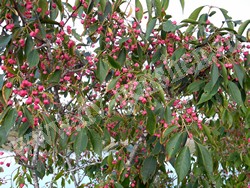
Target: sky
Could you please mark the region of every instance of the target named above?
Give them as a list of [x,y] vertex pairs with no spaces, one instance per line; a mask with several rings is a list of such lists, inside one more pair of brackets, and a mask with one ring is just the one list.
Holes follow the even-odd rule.
[[[250,0],[196,0],[185,0],[185,6],[184,11],[183,13],[180,5],[179,0],[170,0],[170,4],[167,13],[173,16],[171,20],[174,20],[178,22],[178,23],[182,20],[188,18],[188,17],[192,12],[192,11],[201,6],[206,5],[223,8],[229,11],[229,16],[231,16],[233,20],[240,20],[244,21],[248,19],[250,19]],[[13,159],[9,158],[4,162],[10,162],[11,166],[7,169],[4,165],[5,172],[4,173],[0,173],[0,178],[1,178],[8,175],[17,168]],[[220,26],[220,25],[224,19],[222,15],[219,11],[218,9],[214,9],[217,13],[214,15],[210,21],[215,24],[215,25]],[[6,184],[2,186],[0,186],[2,188],[9,188],[11,184]],[[69,0],[69,2],[74,2],[74,0]],[[43,182],[50,180],[45,178],[46,179]],[[145,2],[145,0],[141,0],[141,2]],[[204,9],[204,13],[205,11],[209,9]],[[67,187],[70,188],[70,186]],[[250,29],[250,24],[249,27]]]

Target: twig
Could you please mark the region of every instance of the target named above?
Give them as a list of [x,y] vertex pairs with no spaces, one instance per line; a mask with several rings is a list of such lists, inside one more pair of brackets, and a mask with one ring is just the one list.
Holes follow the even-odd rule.
[[[70,173],[74,182],[75,187],[77,188],[78,186],[78,184],[74,173],[72,172],[74,171],[70,171]],[[72,166],[69,160],[69,157],[68,156],[65,158],[70,170],[72,169]]]

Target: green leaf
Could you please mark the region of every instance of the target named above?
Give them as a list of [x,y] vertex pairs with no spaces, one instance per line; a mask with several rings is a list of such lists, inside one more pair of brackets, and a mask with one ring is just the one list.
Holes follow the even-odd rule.
[[23,106],[23,108],[24,116],[27,117],[28,121],[28,122],[31,126],[32,124],[33,126],[34,120],[32,113],[31,114],[30,110],[27,110],[29,109],[25,106]]
[[181,8],[182,6],[182,11],[184,11],[185,1],[186,0],[180,0]]
[[219,8],[222,13],[229,28],[232,29],[234,28],[234,26],[231,20],[233,19],[229,16],[228,15],[228,11],[222,8]]
[[145,37],[148,41],[148,39],[154,28],[157,20],[154,18],[152,19],[151,19],[147,25],[146,35]]
[[149,19],[151,19],[152,15],[152,1],[150,0],[146,0],[148,13]]
[[215,85],[213,87],[212,81],[209,82],[205,85],[203,94],[202,94],[198,103],[196,104],[198,105],[207,101],[211,99],[218,91],[221,81],[221,79],[218,79]]
[[58,8],[61,12],[64,12],[64,8],[62,4],[62,1],[60,0],[54,0],[54,1],[56,4]]
[[96,76],[97,78],[100,82],[100,83],[104,83],[103,82],[105,79],[108,73],[109,69],[109,67],[107,63],[102,61],[99,61],[97,64]]
[[184,48],[180,48],[176,50],[175,50],[173,54],[171,59],[174,61],[178,61],[181,57],[186,51],[186,49]]
[[157,166],[157,161],[155,157],[151,156],[147,158],[143,161],[140,173],[142,178],[143,183],[146,184],[147,181],[152,178],[155,173]]
[[163,133],[163,137],[166,138],[167,138],[168,135],[178,128],[178,126],[174,125],[175,126],[168,127]]
[[62,177],[64,173],[64,170],[61,170],[55,177],[53,181],[56,181]]
[[169,6],[169,2],[171,1],[168,0],[163,0],[162,3],[162,8],[166,11],[167,10]]
[[115,184],[115,188],[123,188],[123,186],[119,183],[115,183],[114,186]]
[[166,145],[167,159],[168,160],[172,158],[178,151],[181,147],[182,142],[183,138],[184,132],[181,132],[177,133],[172,137],[170,139],[167,143]]
[[113,89],[115,86],[120,77],[121,76],[119,76],[115,78],[110,81],[107,87],[107,89],[108,91]]
[[245,72],[243,68],[239,65],[238,64],[234,64],[234,69],[238,79],[241,87],[243,88],[243,81],[245,76]]
[[18,129],[18,136],[21,137],[24,135],[30,126],[29,122],[24,122],[23,124],[22,122]]
[[48,12],[48,4],[47,0],[39,0],[38,5],[42,10],[41,13],[42,17],[44,17],[46,13],[47,10]]
[[102,155],[102,140],[100,134],[96,131],[92,129],[90,129],[88,130],[90,134],[89,135],[90,140],[93,147],[94,152],[100,156]]
[[1,91],[3,86],[4,80],[4,74],[0,74],[0,89]]
[[141,4],[140,0],[135,0],[136,9],[137,8],[139,8],[139,11],[136,11],[135,14],[138,21],[140,21],[142,19],[143,15],[143,8]]
[[3,35],[5,36],[0,36],[0,51],[6,47],[12,38],[12,35]]
[[178,176],[178,181],[179,183],[185,178],[189,171],[191,166],[191,156],[189,148],[186,145],[181,151],[178,156],[175,163],[175,169]]
[[250,20],[247,20],[243,22],[240,26],[238,30],[238,34],[241,35],[242,35],[247,26],[250,24]]
[[229,82],[228,84],[229,92],[231,95],[234,101],[240,106],[244,106],[244,104],[242,98],[241,93],[238,87],[234,82],[230,81]]
[[55,70],[55,71],[51,73],[48,77],[47,81],[49,84],[54,83],[59,83],[61,76],[62,70]]
[[120,65],[124,65],[124,63],[126,60],[126,58],[127,52],[125,48],[122,48],[120,51],[119,55],[118,56],[117,61]]
[[102,12],[104,12],[106,4],[106,0],[100,0],[100,7]]
[[151,109],[147,108],[146,111],[147,109],[147,121],[146,128],[149,133],[149,134],[153,135],[155,133],[156,127],[156,118],[154,114]]
[[32,68],[38,65],[39,61],[39,55],[38,51],[34,49],[35,50],[33,50],[28,54],[27,58],[28,64],[29,62],[29,67]]
[[209,178],[210,177],[211,177],[213,170],[213,161],[210,153],[207,149],[207,148],[202,145],[198,143],[194,143],[196,144],[197,152],[198,150],[198,155],[197,157],[198,161],[202,168],[204,168]]
[[212,87],[215,85],[219,77],[219,70],[216,64],[214,63],[212,67],[211,77],[213,77],[211,79],[212,83]]
[[171,122],[172,118],[173,118],[171,109],[169,105],[167,105],[165,109],[165,113],[164,116],[165,120],[169,125]]
[[28,55],[32,50],[34,48],[34,44],[33,40],[29,35],[26,40],[25,47],[25,53],[27,57]]
[[191,93],[201,90],[201,88],[205,86],[206,81],[204,80],[197,80],[193,82],[187,87],[187,92],[190,93]]
[[43,179],[43,178],[45,175],[45,164],[40,160],[37,161],[36,172],[37,176],[41,179]]
[[197,24],[198,24],[200,23],[192,19],[185,19],[180,22],[184,23]]
[[201,11],[204,7],[205,6],[200,6],[202,7],[199,7],[193,11],[189,17],[188,18],[188,19],[195,20],[196,21]]
[[109,56],[108,57],[109,64],[114,68],[117,69],[121,69],[121,66],[113,57]]
[[173,24],[171,20],[167,20],[167,21],[163,23],[163,30],[167,32],[173,32],[177,30],[178,28],[178,26]]
[[4,144],[4,143],[6,140],[9,133],[9,132],[14,125],[17,117],[17,113],[16,109],[13,109],[13,108],[9,110],[4,117],[3,121],[2,122],[0,129],[0,136],[1,134],[0,141],[0,145]]
[[161,17],[162,5],[160,0],[154,0],[155,6],[155,12],[157,17]]
[[12,93],[12,88],[8,88],[4,86],[3,87],[2,91],[3,89],[2,93],[4,101],[7,103]]
[[88,142],[88,138],[86,130],[83,127],[78,133],[76,137],[76,139],[74,143],[74,150],[76,154],[76,156],[80,156],[82,152],[86,149]]

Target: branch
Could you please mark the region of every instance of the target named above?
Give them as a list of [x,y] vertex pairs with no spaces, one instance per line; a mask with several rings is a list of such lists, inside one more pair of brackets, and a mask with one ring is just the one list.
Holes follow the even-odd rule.
[[34,184],[34,186],[35,188],[39,188],[39,184],[37,175],[35,169],[35,168],[37,165],[38,158],[39,148],[39,143],[38,138],[39,140],[38,134],[36,140],[36,141],[34,149],[32,161],[32,165],[31,166],[33,167],[32,172],[32,176]]
[[69,169],[71,175],[74,182],[75,187],[77,188],[78,186],[78,184],[74,173],[72,172],[74,171],[70,171],[72,169],[73,169],[71,164],[69,160],[69,157],[65,157],[67,163],[69,167]]
[[129,159],[126,164],[128,167],[131,167],[133,161],[135,157],[137,151],[139,147],[140,142],[143,140],[142,135],[135,144],[133,149],[129,156]]

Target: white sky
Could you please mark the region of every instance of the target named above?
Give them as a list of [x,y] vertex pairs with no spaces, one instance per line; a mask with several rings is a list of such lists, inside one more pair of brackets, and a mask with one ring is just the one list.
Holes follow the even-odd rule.
[[[250,19],[250,13],[249,15],[250,7],[250,0],[185,0],[185,4],[184,13],[182,13],[182,11],[179,0],[170,0],[170,4],[166,14],[168,14],[172,15],[174,19],[178,22],[184,19],[188,18],[189,15],[197,8],[201,6],[208,5],[217,6],[217,7],[226,9],[229,13],[228,15],[232,17],[233,20],[241,20],[246,21],[244,20]],[[217,13],[213,16],[212,17],[212,23],[216,22],[219,26],[224,19],[221,13],[218,9],[214,9]],[[208,10],[209,9],[205,9],[203,10]]]

